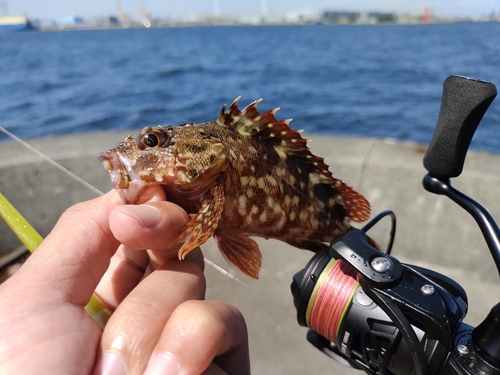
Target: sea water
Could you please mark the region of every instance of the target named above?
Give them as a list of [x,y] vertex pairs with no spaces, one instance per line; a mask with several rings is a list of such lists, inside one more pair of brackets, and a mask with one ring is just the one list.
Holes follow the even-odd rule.
[[[400,139],[425,144],[431,140],[439,109],[443,81],[450,75],[463,75],[500,84],[500,22],[421,25],[343,25],[195,27],[151,29],[87,30],[52,32],[21,32],[0,34],[0,125],[23,138],[106,130],[130,129],[133,135],[144,126],[162,124],[200,123],[215,120],[222,106],[241,96],[240,108],[261,97],[265,100],[258,106],[262,111],[280,107],[277,118],[293,118],[292,127],[312,133]],[[473,140],[472,148],[500,153],[500,101],[491,105]]]

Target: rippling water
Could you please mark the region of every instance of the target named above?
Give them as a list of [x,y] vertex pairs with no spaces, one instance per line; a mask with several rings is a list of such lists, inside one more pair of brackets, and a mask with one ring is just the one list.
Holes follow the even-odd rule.
[[[500,84],[500,45],[496,36],[500,33],[500,23],[459,23],[438,25],[336,26],[216,27],[9,33],[0,36],[0,124],[23,138],[111,129],[139,129],[147,125],[210,121],[215,119],[222,105],[241,95],[242,106],[262,97],[261,109],[282,108],[277,118],[293,118],[292,127],[315,133],[384,137],[388,137],[425,143],[430,140],[438,113],[443,79],[452,74],[469,76]],[[477,132],[472,147],[500,153],[500,104],[494,102]]]

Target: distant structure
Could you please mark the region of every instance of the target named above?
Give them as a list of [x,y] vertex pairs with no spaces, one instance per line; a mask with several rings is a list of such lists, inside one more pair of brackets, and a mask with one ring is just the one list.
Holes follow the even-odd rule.
[[117,11],[116,17],[119,24],[120,24],[124,26],[129,25],[131,21],[129,16],[123,9],[120,2],[118,2],[116,7]]
[[213,7],[214,17],[220,17],[221,15],[221,11],[220,4],[219,0],[213,0]]
[[262,21],[266,21],[267,20],[269,16],[268,1],[266,0],[261,0],[261,15]]
[[13,31],[28,30],[33,29],[33,25],[27,17],[26,15],[16,16],[9,16],[8,11],[8,6],[6,2],[0,0],[0,31]]
[[426,7],[422,16],[422,23],[424,24],[428,24],[431,14],[431,9],[427,7]]
[[394,23],[398,21],[397,15],[392,13],[376,12],[365,12],[343,11],[325,11],[321,18],[323,23],[332,24],[341,24],[364,23],[376,24],[381,23]]
[[28,30],[33,29],[33,25],[25,14],[21,16],[4,16],[0,17],[0,31],[15,31]]
[[76,15],[71,15],[59,19],[55,21],[57,27],[62,29],[65,28],[73,28],[80,27],[84,26],[85,22],[84,18],[80,16]]
[[142,23],[144,27],[148,28],[151,27],[151,19],[150,21],[151,16],[145,5],[144,0],[139,0],[140,7],[141,23]]
[[4,1],[0,1],[0,17],[3,17],[8,16],[8,6],[6,2]]
[[361,12],[339,11],[325,11],[322,16],[322,21],[325,23],[330,23],[341,24],[354,23],[358,21],[361,17]]

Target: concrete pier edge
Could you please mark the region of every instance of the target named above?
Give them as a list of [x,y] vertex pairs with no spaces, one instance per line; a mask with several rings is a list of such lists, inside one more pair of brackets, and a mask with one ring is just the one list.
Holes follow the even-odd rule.
[[[422,163],[425,146],[385,139],[338,137],[305,134],[312,141],[309,146],[314,154],[324,157],[334,176],[359,190],[371,202],[373,215],[388,209],[395,211],[398,220],[393,254],[402,261],[428,267],[452,277],[466,289],[470,303],[470,311],[466,319],[471,324],[478,324],[494,304],[500,300],[499,276],[481,233],[474,220],[462,209],[445,197],[432,195],[422,188],[421,181],[425,173]],[[207,298],[221,299],[233,304],[243,312],[249,327],[253,373],[303,374],[348,373],[352,372],[320,353],[305,341],[305,329],[297,326],[289,287],[293,274],[303,267],[312,254],[275,241],[258,240],[264,257],[264,263],[260,280],[254,281],[230,269],[211,240],[202,248],[206,258],[234,274],[243,281],[237,284],[207,265]],[[0,190],[43,236],[48,234],[62,212],[75,203],[95,197],[95,193],[74,180],[34,153],[15,142],[0,143]],[[108,174],[96,159],[97,154],[115,146],[131,131],[88,133],[27,140],[32,146],[103,192],[110,190],[111,186]],[[496,219],[500,220],[500,207],[497,203],[500,197],[500,156],[481,152],[469,151],[463,174],[452,181],[454,186],[485,206]],[[4,222],[0,220],[0,254],[15,248],[20,243]],[[382,223],[372,236],[383,241],[389,223]]]

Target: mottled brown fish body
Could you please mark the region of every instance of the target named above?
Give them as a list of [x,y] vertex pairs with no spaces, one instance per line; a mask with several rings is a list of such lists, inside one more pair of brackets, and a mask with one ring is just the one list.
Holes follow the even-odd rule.
[[191,218],[179,239],[184,243],[179,253],[181,258],[213,235],[226,259],[245,273],[257,279],[261,265],[261,255],[257,244],[249,236],[280,239],[294,246],[315,251],[350,228],[350,220],[360,222],[369,218],[370,208],[365,198],[341,181],[332,177],[323,159],[312,154],[298,131],[289,129],[289,120],[279,121],[275,118],[276,110],[260,114],[257,110],[258,100],[240,112],[237,99],[226,111],[224,107],[216,121],[202,124],[144,128],[136,141],[129,137],[116,148],[98,156],[110,173],[115,187],[120,189],[124,198],[132,204],[140,193],[153,183],[162,185],[169,199],[187,210]]

